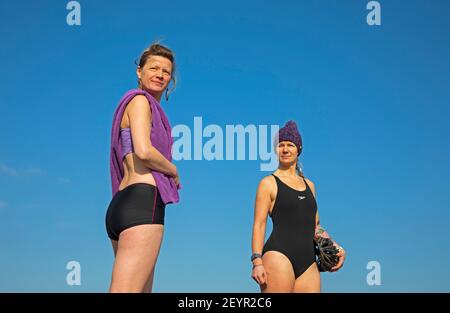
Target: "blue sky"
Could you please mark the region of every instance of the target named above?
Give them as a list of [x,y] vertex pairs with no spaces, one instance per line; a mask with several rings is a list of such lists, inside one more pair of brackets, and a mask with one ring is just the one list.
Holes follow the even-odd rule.
[[[450,56],[448,1],[381,1],[382,26],[369,27],[366,22],[366,1],[288,1],[265,3],[258,1],[172,1],[168,3],[145,1],[81,1],[81,26],[67,26],[67,1],[38,1],[0,2],[1,65],[0,98],[3,119],[1,124],[0,191],[0,291],[20,291],[103,292],[108,289],[113,259],[112,250],[104,228],[104,215],[111,197],[109,173],[109,138],[112,115],[121,96],[136,84],[134,60],[153,40],[160,39],[176,52],[179,83],[169,102],[162,103],[173,125],[183,124],[193,127],[194,117],[201,116],[205,125],[282,125],[289,119],[296,120],[303,137],[304,149],[301,159],[305,173],[316,185],[318,206],[322,224],[348,252],[346,264],[340,272],[322,274],[324,292],[413,292],[450,291],[450,269],[445,265],[450,253],[446,228],[450,220],[449,176]],[[269,173],[259,171],[260,161],[191,161],[177,161],[183,186],[180,204],[167,207],[165,235],[156,272],[154,290],[160,292],[259,292],[258,287],[250,277],[251,234],[255,191],[260,179]],[[81,263],[81,286],[68,286],[66,264],[73,259]],[[381,286],[367,286],[368,261],[378,261],[381,266]]]

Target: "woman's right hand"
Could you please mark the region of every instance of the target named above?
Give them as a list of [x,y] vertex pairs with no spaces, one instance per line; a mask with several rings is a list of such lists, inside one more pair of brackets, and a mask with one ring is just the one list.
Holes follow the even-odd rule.
[[257,264],[253,266],[252,274],[252,278],[260,285],[262,285],[266,283],[267,275],[263,264]]
[[173,164],[174,169],[172,177],[173,178],[176,185],[178,187],[180,183],[180,180],[176,166]]
[[173,178],[175,183],[177,187],[179,186],[180,182],[180,180],[178,174],[174,177]]

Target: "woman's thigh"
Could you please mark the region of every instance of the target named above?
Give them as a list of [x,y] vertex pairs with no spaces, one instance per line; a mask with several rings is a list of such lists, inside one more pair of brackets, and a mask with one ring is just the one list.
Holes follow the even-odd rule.
[[321,292],[321,281],[320,274],[317,265],[315,261],[306,271],[295,280],[294,288],[294,292],[301,293],[306,293],[308,292],[317,293]]
[[290,261],[287,256],[280,252],[276,251],[268,251],[262,256],[263,263],[267,276],[267,280],[265,285],[261,286],[261,290],[265,293],[282,292],[292,292],[293,290],[295,279],[295,275]]
[[145,224],[132,227],[122,231],[119,237],[116,256],[114,264],[112,281],[110,290],[138,292],[142,291],[146,283],[154,268],[159,253],[163,235],[164,226],[159,224]]

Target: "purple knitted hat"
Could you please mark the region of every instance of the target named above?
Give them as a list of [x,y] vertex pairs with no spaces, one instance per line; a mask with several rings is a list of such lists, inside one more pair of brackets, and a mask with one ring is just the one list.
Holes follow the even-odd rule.
[[275,147],[277,146],[279,142],[285,141],[289,141],[295,144],[298,150],[298,152],[299,156],[302,150],[302,139],[297,127],[296,123],[291,120],[286,123],[284,127],[280,128],[279,132],[276,134],[274,142]]

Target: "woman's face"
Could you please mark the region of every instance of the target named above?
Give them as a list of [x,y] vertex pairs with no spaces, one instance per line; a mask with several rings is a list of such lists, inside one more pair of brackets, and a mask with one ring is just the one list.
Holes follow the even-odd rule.
[[167,87],[171,79],[172,71],[172,62],[168,59],[164,57],[160,56],[150,56],[147,60],[143,67],[138,67],[137,71],[137,75],[141,82],[141,88],[146,90],[155,95],[159,95],[160,96]]
[[293,163],[297,160],[298,154],[298,150],[295,144],[289,141],[282,141],[278,143],[277,148],[277,153],[279,158],[279,162],[282,164],[289,165]]

